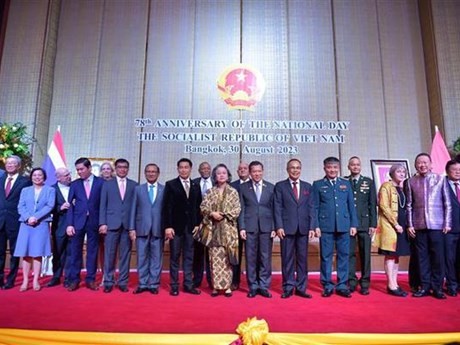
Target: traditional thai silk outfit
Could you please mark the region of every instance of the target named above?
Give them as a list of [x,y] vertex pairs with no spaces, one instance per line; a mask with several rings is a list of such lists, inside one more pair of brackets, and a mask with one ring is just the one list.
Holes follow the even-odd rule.
[[[232,281],[232,265],[237,264],[238,258],[238,233],[236,225],[237,219],[241,209],[238,192],[228,184],[221,194],[218,187],[214,187],[207,192],[201,205],[201,211],[204,217],[203,222],[208,222],[212,223],[212,239],[209,248],[210,265],[213,288],[217,290],[225,290],[230,288]],[[221,212],[225,217],[220,221],[215,221],[209,216],[213,212]]]

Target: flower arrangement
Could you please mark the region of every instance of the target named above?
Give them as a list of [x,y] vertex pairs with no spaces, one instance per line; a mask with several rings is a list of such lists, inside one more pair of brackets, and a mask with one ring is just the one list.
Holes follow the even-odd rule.
[[5,164],[6,158],[12,155],[16,155],[22,159],[22,169],[25,171],[29,171],[33,164],[31,151],[30,150],[30,145],[36,140],[27,133],[27,127],[20,122],[13,123],[15,124],[0,123],[0,166],[3,168]]

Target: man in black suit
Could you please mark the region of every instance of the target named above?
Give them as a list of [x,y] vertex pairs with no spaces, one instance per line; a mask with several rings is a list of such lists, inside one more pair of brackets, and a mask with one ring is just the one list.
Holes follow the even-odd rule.
[[177,163],[178,177],[165,183],[162,212],[163,227],[165,230],[165,239],[169,240],[170,248],[170,282],[171,287],[170,294],[177,297],[179,293],[179,261],[182,253],[182,263],[184,274],[184,292],[197,295],[202,292],[193,286],[193,264],[194,242],[192,232],[195,226],[199,225],[201,221],[200,208],[202,197],[199,184],[191,181],[190,177],[192,166],[192,162],[186,158],[181,158]]
[[[199,288],[201,285],[204,273],[205,268],[206,266],[206,279],[209,287],[212,287],[210,268],[209,261],[208,249],[201,243],[195,240],[194,247],[193,272],[193,284],[195,288]],[[211,178],[211,165],[207,162],[202,162],[199,166],[198,170],[200,177],[193,180],[193,183],[199,184],[202,196],[202,198],[213,185]]]
[[254,161],[249,164],[249,170],[252,181],[242,184],[240,190],[240,194],[241,212],[238,221],[241,237],[245,242],[246,264],[246,268],[249,291],[247,295],[248,298],[253,298],[258,294],[267,298],[273,297],[269,291],[271,281],[272,265],[271,267],[273,239],[276,235],[274,223],[273,207],[274,205],[274,185],[264,180],[263,179],[263,164],[258,161]]
[[[374,235],[377,224],[377,210],[376,206],[377,200],[374,182],[371,178],[361,175],[361,162],[359,157],[354,156],[349,159],[348,168],[351,175],[347,177],[351,183],[358,220],[358,225],[356,236],[350,236],[349,263],[349,278],[348,282],[350,291],[355,292],[358,282],[360,286],[360,293],[363,295],[369,295],[369,291],[371,274],[371,248],[372,236]],[[356,275],[356,268],[357,264],[356,257],[356,244],[358,244],[361,271],[361,275],[359,281]]]
[[60,280],[63,273],[65,271],[64,287],[68,287],[69,283],[67,279],[68,277],[68,259],[70,251],[69,241],[66,232],[67,223],[66,220],[66,215],[70,205],[68,201],[71,179],[71,172],[66,168],[58,168],[56,171],[56,178],[57,182],[52,186],[55,188],[56,201],[53,213],[51,229],[52,233],[52,247],[53,257],[52,261],[53,271],[53,277],[47,285],[49,288],[60,284]]
[[[15,281],[17,275],[19,263],[19,257],[13,257],[20,225],[19,222],[18,205],[22,189],[32,184],[29,179],[19,174],[21,166],[21,160],[19,156],[12,155],[6,159],[5,165],[6,173],[0,177],[0,289],[10,289],[14,287]],[[9,242],[10,256],[10,270],[5,283],[4,278],[4,271],[6,259],[7,242]]]
[[[241,277],[241,267],[243,248],[243,242],[240,235],[238,238],[238,264],[233,265],[233,274],[231,288],[233,290],[238,290],[240,285]],[[240,185],[250,180],[249,173],[249,167],[248,163],[244,162],[240,162],[238,166],[237,172],[239,179],[232,182],[230,185],[234,188],[240,193]]]
[[445,255],[446,277],[446,282],[447,296],[456,297],[459,286],[458,277],[458,273],[460,262],[457,261],[460,248],[460,161],[454,160],[450,160],[446,165],[447,178],[450,186],[449,194],[451,199],[452,213],[452,229],[445,236]]
[[115,178],[105,181],[102,187],[100,199],[99,220],[99,233],[106,236],[104,243],[104,278],[103,276],[104,293],[111,293],[115,284],[115,273],[117,258],[117,251],[119,254],[119,268],[118,287],[121,292],[128,292],[128,285],[130,265],[132,242],[129,235],[129,226],[131,209],[134,197],[134,193],[137,182],[127,178],[129,170],[129,163],[125,158],[120,158],[115,161]]

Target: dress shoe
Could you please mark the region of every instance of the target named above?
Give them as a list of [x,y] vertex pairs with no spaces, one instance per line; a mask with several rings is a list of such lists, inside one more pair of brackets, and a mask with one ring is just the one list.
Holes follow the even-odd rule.
[[238,290],[239,288],[239,284],[231,284],[231,290],[234,291]]
[[113,289],[113,286],[104,286],[103,292],[106,293],[111,293]]
[[254,290],[250,290],[247,295],[248,298],[254,298],[256,295],[258,293]]
[[137,287],[133,292],[133,294],[140,294],[147,291],[149,290],[147,288]]
[[336,294],[343,297],[347,298],[351,298],[352,296],[351,292],[347,289],[339,289],[341,290],[336,290]]
[[63,286],[64,288],[68,288],[70,285],[71,284],[67,281],[64,281]]
[[331,296],[333,292],[332,290],[327,289],[323,290],[323,291],[321,295],[323,297],[327,297],[325,298],[331,297]]
[[128,287],[123,285],[124,286],[119,286],[119,289],[120,291],[125,293],[129,291]]
[[433,297],[435,297],[437,299],[446,299],[446,297],[444,293],[440,290],[435,290],[437,291],[433,291]]
[[387,292],[391,295],[399,297],[406,297],[407,295],[408,294],[399,287],[395,289],[390,289],[388,286],[387,288]]
[[224,293],[224,296],[227,297],[232,297],[233,294],[230,288],[228,291],[227,289]]
[[213,290],[210,295],[212,296],[210,297],[216,297],[220,294],[219,293],[217,290]]
[[430,296],[429,295],[429,291],[422,289],[420,289],[414,293],[413,294],[412,296],[417,298],[422,297]]
[[71,292],[74,291],[76,291],[79,287],[79,283],[70,283],[68,288],[67,290]]
[[150,288],[149,290],[151,294],[155,294],[155,295],[159,293],[159,292],[158,288]]
[[266,298],[272,298],[272,295],[268,290],[264,289],[259,289],[258,291],[259,295],[260,295]]
[[296,290],[295,293],[295,295],[303,298],[310,298],[308,299],[312,298],[312,295],[306,292],[300,290]]
[[92,282],[87,282],[86,285],[87,288],[93,291],[97,291],[99,288],[99,287],[94,281]]
[[10,283],[8,283],[4,285],[3,288],[4,290],[8,290],[13,288],[14,286],[14,284]]
[[455,297],[457,296],[457,292],[456,291],[452,289],[448,289],[446,293],[447,293],[447,295],[451,297]]
[[363,295],[367,296],[367,295],[371,294],[370,293],[368,288],[361,288],[360,290],[360,294]]
[[60,279],[58,278],[53,278],[48,282],[47,287],[53,287],[59,285],[60,285]]
[[289,290],[291,291],[284,291],[281,296],[282,299],[286,299],[291,297],[293,294],[293,290]]
[[173,296],[177,296],[179,295],[179,291],[178,288],[172,288],[170,291],[170,295]]
[[197,295],[201,294],[201,291],[195,288],[185,288],[184,291],[185,293],[194,294],[192,295]]
[[355,292],[356,290],[356,286],[349,286],[349,289],[351,293]]

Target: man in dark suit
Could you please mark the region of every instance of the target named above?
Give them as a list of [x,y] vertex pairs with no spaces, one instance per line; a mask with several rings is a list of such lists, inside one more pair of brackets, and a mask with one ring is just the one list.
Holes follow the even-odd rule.
[[[340,163],[339,159],[335,157],[328,157],[323,161],[324,169],[326,175],[323,179],[315,181],[313,185],[314,209],[314,223],[319,226],[314,230],[320,237],[320,256],[321,260],[320,269],[320,279],[323,286],[322,297],[330,297],[335,289],[337,294],[347,298],[351,298],[351,293],[347,286],[348,280],[348,265],[349,246],[350,235],[355,236],[358,223],[350,181],[339,177]],[[334,287],[332,280],[332,268],[333,260],[334,246],[335,244],[337,255],[337,283]]]
[[117,252],[119,252],[119,268],[118,287],[121,292],[128,292],[128,286],[131,254],[132,242],[129,236],[129,218],[133,202],[134,190],[138,183],[126,177],[129,171],[129,162],[123,158],[115,160],[115,178],[106,181],[102,187],[100,199],[99,222],[99,233],[105,235],[104,248],[104,278],[103,276],[104,293],[111,293],[115,284],[115,273],[117,258]]
[[192,166],[192,162],[186,158],[182,158],[177,163],[178,177],[165,183],[163,200],[162,217],[163,226],[166,240],[169,240],[170,248],[170,271],[171,287],[170,294],[177,297],[179,293],[179,261],[182,253],[182,265],[184,273],[184,292],[197,295],[202,292],[193,286],[193,264],[194,242],[192,232],[194,228],[199,225],[201,221],[200,208],[202,197],[199,184],[191,181],[190,177]]
[[246,268],[249,291],[247,295],[248,298],[254,298],[257,293],[266,298],[273,297],[269,291],[271,281],[272,265],[271,267],[273,239],[276,235],[274,223],[273,207],[274,205],[274,185],[264,180],[263,177],[264,168],[262,163],[258,161],[252,161],[249,165],[249,170],[252,181],[245,183],[240,186],[240,195],[241,211],[238,221],[241,237],[245,242]]
[[66,217],[70,204],[68,201],[71,179],[71,172],[66,168],[58,168],[56,171],[56,178],[57,182],[52,186],[55,188],[56,201],[53,213],[51,229],[52,233],[52,249],[53,257],[52,261],[53,271],[53,277],[47,285],[49,288],[60,284],[60,280],[63,273],[65,271],[64,287],[68,287],[69,284],[68,279],[69,259],[70,247],[68,237],[66,233],[67,223]]
[[104,180],[91,174],[92,169],[90,160],[84,156],[75,161],[76,171],[80,178],[71,183],[69,193],[69,199],[70,207],[67,213],[67,227],[66,232],[68,236],[72,237],[71,242],[71,252],[69,268],[69,284],[68,291],[74,291],[79,288],[80,278],[80,274],[83,258],[83,247],[86,235],[86,275],[85,282],[87,288],[94,291],[98,290],[98,286],[95,281],[97,265],[97,258],[99,235],[98,231],[99,225],[99,216],[100,198],[102,187]]
[[460,248],[460,161],[454,160],[450,160],[446,165],[446,172],[450,188],[449,193],[451,201],[452,211],[452,226],[451,231],[448,232],[445,237],[445,250],[446,282],[447,296],[456,297],[459,286],[458,277],[457,278],[460,262],[457,262]]
[[[19,257],[13,257],[20,225],[19,222],[18,205],[22,188],[32,185],[29,179],[19,174],[21,166],[21,160],[19,156],[12,155],[6,159],[5,165],[6,173],[0,177],[0,289],[10,289],[14,287],[19,265]],[[5,283],[4,276],[4,271],[6,259],[7,242],[10,250],[10,270]]]
[[317,227],[313,222],[313,199],[311,193],[311,184],[300,180],[301,170],[301,161],[295,158],[288,161],[287,165],[288,179],[278,182],[275,186],[275,202],[274,211],[277,234],[280,239],[282,266],[282,280],[283,292],[280,298],[288,298],[292,296],[295,288],[295,294],[304,298],[312,298],[311,294],[306,292],[307,287],[308,269],[307,258],[308,260],[308,239],[315,236],[315,228]]
[[[194,287],[199,288],[201,285],[204,273],[205,268],[206,266],[206,279],[209,287],[212,287],[209,260],[208,249],[201,243],[195,240],[194,245],[193,274],[193,283]],[[211,178],[211,165],[207,162],[202,162],[199,166],[198,170],[200,177],[193,180],[193,183],[199,184],[202,196],[202,198],[213,185]]]
[[[350,291],[354,292],[359,282],[360,287],[360,293],[367,296],[369,292],[371,273],[371,247],[372,237],[377,226],[377,211],[376,206],[377,200],[374,182],[371,178],[361,175],[361,162],[359,157],[354,156],[349,159],[348,168],[351,175],[347,177],[351,183],[358,220],[357,234],[350,237],[349,264],[349,280],[348,282]],[[361,275],[359,281],[356,275],[356,244],[358,244],[361,271]]]
[[137,288],[132,292],[138,294],[149,291],[153,294],[158,294],[159,290],[163,259],[164,237],[164,232],[162,228],[161,218],[164,190],[164,186],[157,182],[160,174],[160,168],[155,164],[151,163],[146,165],[144,171],[147,182],[141,185],[136,186],[131,210],[130,221],[130,229],[129,234],[131,239],[136,241],[137,257],[137,266],[139,283]]
[[[243,248],[244,247],[243,242],[240,235],[238,237],[238,264],[233,265],[233,275],[232,279],[231,290],[238,290],[240,285],[241,277],[241,267]],[[238,166],[237,172],[239,179],[232,182],[230,185],[234,188],[240,193],[240,185],[250,180],[249,173],[249,167],[248,163],[244,162],[240,162]]]

